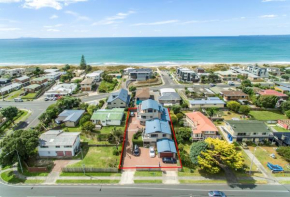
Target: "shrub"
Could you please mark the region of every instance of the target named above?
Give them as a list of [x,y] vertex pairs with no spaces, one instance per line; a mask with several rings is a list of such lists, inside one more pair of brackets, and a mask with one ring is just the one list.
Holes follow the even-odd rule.
[[277,153],[283,157],[286,161],[290,162],[290,147],[280,147],[277,149]]
[[113,155],[118,156],[119,154],[119,150],[115,149],[113,151]]
[[290,118],[290,110],[289,110],[285,112],[285,115],[288,117],[286,118]]
[[183,118],[183,114],[181,113],[177,113],[176,116],[178,119],[179,120],[181,120]]

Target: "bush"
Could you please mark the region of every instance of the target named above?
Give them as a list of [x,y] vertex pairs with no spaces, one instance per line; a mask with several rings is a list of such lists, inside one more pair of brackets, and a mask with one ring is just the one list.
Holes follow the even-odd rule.
[[277,149],[277,153],[283,157],[286,161],[290,162],[290,147],[280,147]]
[[183,144],[179,144],[178,147],[179,150],[182,151],[184,150],[184,145]]
[[288,117],[286,118],[290,118],[290,110],[289,110],[285,112],[285,115]]
[[179,120],[181,120],[183,118],[183,114],[181,113],[177,113],[176,116],[178,119]]
[[115,149],[113,151],[113,155],[118,156],[119,154],[119,150]]
[[108,141],[109,135],[110,134],[98,134],[97,136],[97,140],[100,141]]
[[184,121],[180,120],[182,121],[179,121],[179,126],[184,126]]

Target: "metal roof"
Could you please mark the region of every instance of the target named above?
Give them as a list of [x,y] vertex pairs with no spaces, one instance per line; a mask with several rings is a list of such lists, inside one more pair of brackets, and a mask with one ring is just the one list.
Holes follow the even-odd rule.
[[64,122],[69,121],[74,122],[80,119],[83,114],[84,114],[85,110],[65,110],[57,117],[67,117],[62,121]]
[[259,133],[272,133],[272,132],[266,125],[263,121],[253,120],[227,120],[226,122],[231,126],[233,130],[239,133],[250,133],[254,132]]
[[150,120],[146,121],[145,132],[146,134],[159,132],[162,133],[170,134],[171,136],[171,131],[168,121],[158,120],[160,119],[153,119],[155,120]]
[[163,95],[159,97],[159,100],[181,100],[181,98],[178,93],[174,92],[165,92],[167,93],[163,93]]
[[174,141],[170,139],[160,139],[162,140],[158,140],[157,143],[157,149],[158,153],[164,152],[168,152],[177,153]]
[[65,146],[72,146],[75,142],[75,141],[80,134],[80,132],[64,132],[61,130],[51,130],[42,134],[39,138],[39,146],[54,146],[58,145]]
[[128,103],[129,99],[128,98],[129,94],[128,96],[128,91],[124,89],[121,89],[120,91],[113,93],[112,92],[107,101],[107,102],[111,102],[119,98],[121,100],[126,103]]
[[94,112],[91,118],[91,120],[98,120],[102,121],[111,120],[122,120],[122,119],[124,115],[124,109],[122,108],[115,108],[111,109],[104,109],[98,110]]

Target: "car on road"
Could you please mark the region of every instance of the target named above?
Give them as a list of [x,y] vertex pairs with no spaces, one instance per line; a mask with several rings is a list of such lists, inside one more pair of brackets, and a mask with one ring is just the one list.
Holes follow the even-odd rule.
[[14,102],[22,102],[24,101],[20,98],[14,98]]
[[210,84],[209,83],[210,87],[215,87],[215,84],[211,83]]
[[168,157],[163,157],[162,159],[163,163],[165,163],[176,164],[177,162],[178,161],[174,158]]
[[130,112],[130,116],[133,117],[135,116],[134,112]]
[[138,146],[139,145],[134,145],[133,151],[133,155],[136,156],[140,156],[140,150]]
[[226,197],[225,193],[220,191],[210,191],[208,194],[209,197]]
[[155,150],[153,146],[150,146],[149,148],[149,152],[150,158],[154,158],[155,156]]

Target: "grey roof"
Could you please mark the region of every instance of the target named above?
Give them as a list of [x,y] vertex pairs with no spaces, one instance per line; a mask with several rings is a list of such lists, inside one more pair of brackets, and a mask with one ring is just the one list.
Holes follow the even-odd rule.
[[250,133],[254,132],[261,133],[265,132],[266,133],[272,133],[272,132],[263,121],[253,120],[227,120],[226,122],[231,125],[232,129],[239,133]]
[[165,108],[160,104],[156,101],[151,99],[147,99],[149,100],[142,101],[141,105],[141,109],[144,110],[149,109],[153,109],[158,110],[161,114],[161,119],[164,120],[170,121],[169,113],[167,108]]
[[181,98],[178,93],[174,92],[166,92],[164,93],[163,94],[163,95],[159,97],[159,100],[179,100],[180,102]]
[[61,130],[51,130],[42,134],[39,138],[39,146],[54,146],[58,145],[65,146],[72,146],[77,138],[80,134],[80,132],[64,132]]
[[19,80],[20,80],[20,81],[29,79],[29,77],[27,76],[23,76],[15,79]]
[[22,87],[22,84],[18,83],[13,83],[7,86],[2,87],[0,90],[1,91],[6,92],[4,91],[9,91],[10,90],[18,87]]
[[171,134],[171,131],[168,121],[164,121],[157,119],[152,119],[154,120],[150,120],[146,121],[145,132],[147,134],[159,132],[160,133]]
[[157,143],[157,149],[158,153],[164,152],[168,152],[177,153],[174,141],[170,139],[160,139],[162,140],[158,140]]
[[146,68],[143,68],[139,69],[134,69],[127,71],[130,73],[147,73],[150,72],[148,73],[152,72],[152,69]]
[[80,119],[83,114],[86,111],[84,110],[65,110],[57,117],[67,117],[62,121],[64,122],[69,121],[74,122]]
[[209,99],[207,100],[189,100],[190,104],[194,105],[199,104],[224,104],[226,103],[222,100],[218,99]]
[[121,100],[126,103],[128,103],[130,99],[130,96],[128,95],[128,91],[124,89],[122,89],[119,91],[111,94],[108,99],[107,102],[111,102],[119,98]]
[[0,81],[6,82],[11,80],[7,78],[6,78],[0,78]]

